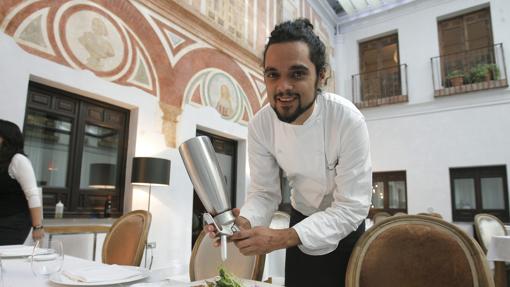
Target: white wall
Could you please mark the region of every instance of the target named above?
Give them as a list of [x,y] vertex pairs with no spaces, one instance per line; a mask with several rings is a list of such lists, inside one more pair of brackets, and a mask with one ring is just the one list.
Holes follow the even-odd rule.
[[[509,21],[510,11],[510,1],[492,0],[417,0],[392,10],[358,20],[340,24],[340,32],[336,40],[338,53],[337,62],[337,80],[340,84],[338,92],[343,96],[352,99],[351,75],[359,73],[359,42],[393,31],[398,31],[400,62],[408,65],[409,103],[361,109],[367,120],[370,136],[374,171],[407,170],[408,213],[428,212],[429,207],[440,213],[448,220],[452,221],[449,168],[474,166],[510,164],[510,153],[508,149],[510,142],[510,92],[508,88],[485,91],[440,98],[434,98],[431,68],[431,57],[439,56],[439,45],[437,20],[479,7],[490,5],[491,11],[494,43],[502,43],[506,50],[506,66],[508,70],[508,47],[510,47]],[[471,224],[458,224],[472,234]]]
[[[178,273],[187,273],[189,260],[191,253],[191,224],[193,189],[177,149],[166,148],[162,127],[162,113],[159,107],[159,100],[153,96],[138,89],[119,85],[103,80],[86,70],[75,70],[29,54],[19,48],[12,38],[0,32],[0,118],[12,121],[22,127],[25,115],[28,84],[31,80],[125,108],[131,111],[129,134],[126,186],[124,208],[125,212],[135,209],[147,209],[148,187],[141,186],[133,187],[130,183],[131,161],[134,156],[153,156],[171,159],[170,187],[152,187],[151,212],[153,216],[149,241],[157,243],[153,268],[171,267]],[[239,206],[244,200],[247,183],[246,142],[247,130],[245,126],[223,120],[213,108],[198,108],[186,106],[180,118],[177,134],[179,143],[194,136],[197,128],[230,138],[238,140],[237,191],[237,201]],[[87,240],[92,236],[81,236],[67,245],[76,244],[71,254],[83,256],[88,259],[92,253],[92,240]]]

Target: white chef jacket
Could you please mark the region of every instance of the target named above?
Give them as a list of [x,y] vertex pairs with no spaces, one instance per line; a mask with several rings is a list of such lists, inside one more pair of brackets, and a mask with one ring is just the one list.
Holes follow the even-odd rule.
[[25,156],[23,154],[17,153],[12,158],[8,168],[8,172],[9,176],[17,181],[20,185],[23,191],[28,202],[29,208],[34,208],[42,206],[40,191],[37,186],[36,178],[34,172],[32,165],[29,159]]
[[304,253],[312,255],[324,255],[336,249],[340,240],[356,230],[368,214],[371,200],[372,174],[368,132],[363,115],[351,102],[335,94],[322,93],[317,96],[313,112],[302,125],[293,125],[280,121],[272,108],[268,105],[262,108],[249,123],[248,146],[250,173],[250,186],[245,204],[241,210],[241,215],[249,220],[252,226],[268,226],[272,215],[281,201],[279,171],[280,167],[288,179],[291,190],[291,203],[294,208],[308,217],[294,226],[302,244],[298,246]]

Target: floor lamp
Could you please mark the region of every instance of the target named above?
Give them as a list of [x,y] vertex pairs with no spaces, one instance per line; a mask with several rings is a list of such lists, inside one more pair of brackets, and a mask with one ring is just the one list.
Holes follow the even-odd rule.
[[[160,186],[168,186],[170,177],[170,167],[171,163],[170,160],[160,158],[146,157],[135,157],[133,160],[132,174],[131,179],[131,183],[134,185],[148,185],[149,187],[148,205],[147,209],[150,213],[151,186],[155,185]],[[148,246],[146,243],[145,256],[145,268],[147,265],[147,252]],[[151,266],[152,264],[152,257],[151,259]]]

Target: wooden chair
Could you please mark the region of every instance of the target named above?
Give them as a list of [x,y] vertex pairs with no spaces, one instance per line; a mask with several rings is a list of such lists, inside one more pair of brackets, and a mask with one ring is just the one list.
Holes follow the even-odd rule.
[[346,277],[346,287],[431,287],[493,287],[494,285],[483,251],[477,243],[463,231],[454,225],[443,220],[431,216],[409,215],[407,216],[396,216],[386,219],[365,232],[355,246],[348,265]]
[[430,216],[438,218],[443,219],[442,215],[438,213],[434,212],[424,212],[416,214],[419,215]]
[[213,247],[213,239],[208,236],[203,230],[199,235],[193,247],[190,263],[190,281],[207,279],[218,275],[218,270],[221,265],[236,276],[240,278],[262,281],[263,270],[265,259],[265,255],[255,256],[246,256],[242,255],[234,244],[230,242],[227,245],[227,252],[228,256],[226,261],[221,261],[220,247]]
[[486,254],[492,237],[495,236],[499,236],[508,235],[503,222],[498,218],[490,214],[483,213],[475,215],[474,223],[474,227],[478,242]]
[[128,213],[116,220],[107,234],[104,241],[102,253],[102,259],[103,263],[108,264],[139,266],[142,258],[146,243],[151,221],[151,215],[148,211],[142,210],[136,210]]
[[[283,285],[285,281],[285,269],[286,249],[279,249],[266,254],[263,278],[269,278],[264,282],[280,284]],[[290,216],[288,213],[281,211],[276,211],[273,215],[269,228],[276,229],[284,229],[289,227],[290,221]]]
[[378,212],[374,214],[372,218],[374,226],[376,224],[377,224],[383,220],[387,218],[392,217],[390,216],[392,215],[387,212]]
[[[475,215],[474,222],[474,226],[476,239],[486,254],[487,254],[489,245],[493,236],[502,236],[509,235],[503,223],[500,219],[493,215],[484,213],[479,214]],[[499,261],[494,263],[494,278],[497,286],[502,285],[507,286],[508,278],[510,278],[510,263],[506,262]]]

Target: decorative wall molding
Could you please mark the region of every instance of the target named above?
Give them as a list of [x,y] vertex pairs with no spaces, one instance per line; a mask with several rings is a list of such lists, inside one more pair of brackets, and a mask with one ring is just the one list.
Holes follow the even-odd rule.
[[177,148],[176,135],[177,125],[179,121],[179,117],[183,111],[181,108],[166,104],[162,102],[159,102],[159,106],[163,113],[163,119],[162,132],[165,137],[165,142],[168,147],[173,148]]
[[147,0],[134,0],[141,3],[168,19],[172,19],[173,22],[181,27],[191,28],[190,32],[198,36],[211,45],[220,49],[227,54],[243,64],[253,67],[260,66],[261,57],[255,54],[255,51],[238,43],[227,35],[218,31],[218,28],[215,28],[213,23],[209,21],[202,15],[194,11],[185,8],[173,1]]

